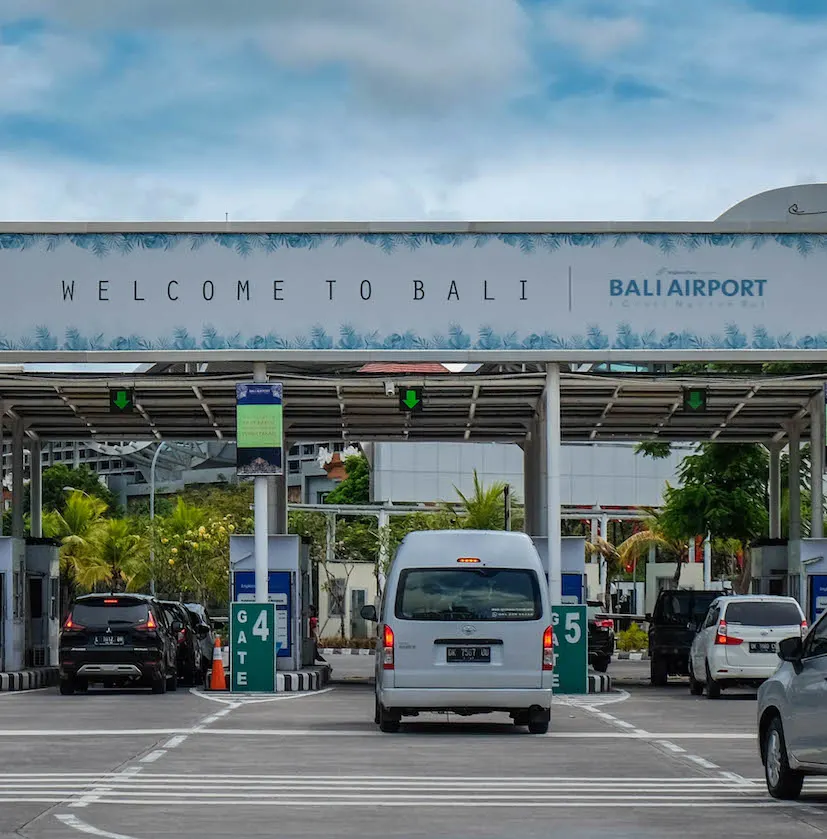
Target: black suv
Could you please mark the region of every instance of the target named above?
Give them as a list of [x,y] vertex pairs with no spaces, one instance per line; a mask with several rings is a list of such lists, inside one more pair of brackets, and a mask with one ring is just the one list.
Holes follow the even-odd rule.
[[615,643],[614,622],[603,614],[604,610],[602,603],[598,601],[587,601],[588,630],[588,663],[598,672],[606,672],[614,652]]
[[177,689],[177,634],[182,627],[178,621],[169,622],[162,606],[155,598],[140,594],[113,594],[88,594],[75,600],[62,628],[59,647],[60,691],[64,696],[87,690],[90,682],[102,683],[106,686],[148,686],[157,694]]
[[699,624],[704,618],[712,602],[721,595],[722,591],[691,590],[682,589],[660,591],[652,615],[647,617],[649,624],[649,647],[651,684],[658,686],[665,686],[670,675],[688,675],[689,652]]
[[181,624],[181,629],[176,633],[177,649],[177,675],[186,686],[196,686],[204,682],[205,667],[201,642],[201,633],[205,631],[193,625],[193,616],[182,603],[174,601],[160,601],[166,613],[169,623]]

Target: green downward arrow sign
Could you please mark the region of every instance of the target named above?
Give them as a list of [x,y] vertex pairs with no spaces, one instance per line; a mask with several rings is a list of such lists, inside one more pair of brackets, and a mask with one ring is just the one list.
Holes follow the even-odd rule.
[[413,409],[420,401],[415,390],[411,389],[407,389],[405,397],[403,401],[406,406],[410,409]]
[[128,406],[130,401],[127,391],[123,390],[119,390],[116,394],[114,401],[114,403],[119,409],[123,410]]
[[696,391],[690,393],[688,399],[688,403],[691,408],[696,409],[700,407],[703,403],[703,399],[700,393]]

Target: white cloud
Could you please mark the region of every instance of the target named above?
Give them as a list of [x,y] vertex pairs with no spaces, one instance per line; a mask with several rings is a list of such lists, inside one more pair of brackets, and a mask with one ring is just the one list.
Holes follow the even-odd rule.
[[546,13],[544,23],[548,34],[552,41],[573,46],[590,60],[602,59],[641,41],[646,28],[641,20],[628,16],[610,18],[606,17],[589,17],[572,14],[561,8],[553,8]]

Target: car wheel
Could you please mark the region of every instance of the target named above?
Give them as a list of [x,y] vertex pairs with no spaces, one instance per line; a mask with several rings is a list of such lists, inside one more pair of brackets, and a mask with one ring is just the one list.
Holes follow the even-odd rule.
[[668,671],[666,663],[661,657],[653,657],[650,662],[650,680],[652,685],[662,687],[668,685]]
[[73,695],[75,692],[75,684],[73,680],[68,679],[64,679],[60,681],[59,689],[61,695]]
[[532,713],[529,718],[528,725],[529,733],[538,735],[547,733],[550,725],[550,710]]
[[706,667],[706,681],[704,687],[706,697],[711,700],[720,698],[722,688],[719,682],[715,681],[712,677],[707,662]]
[[173,671],[172,675],[167,678],[167,689],[171,692],[177,691],[178,687],[178,678],[177,671]]
[[380,705],[379,708],[379,727],[381,732],[388,733],[395,733],[399,731],[401,722],[401,718],[399,714],[389,710]]
[[380,706],[377,698],[375,696],[375,706],[374,723],[378,725],[380,722]]
[[799,798],[802,789],[804,777],[803,773],[791,769],[788,759],[782,723],[779,717],[775,717],[770,723],[764,737],[763,752],[766,782],[769,793],[772,797],[782,800],[794,800]]
[[607,672],[610,660],[607,658],[596,660],[593,666],[594,670],[597,672],[603,673]]
[[162,694],[166,693],[167,687],[167,679],[165,669],[152,680],[152,694]]
[[87,679],[78,679],[75,683],[75,687],[76,691],[82,693],[86,693],[89,687],[89,683]]
[[528,726],[530,723],[530,711],[518,711],[513,714],[513,721],[516,726]]
[[689,668],[689,688],[691,695],[696,696],[702,695],[704,690],[704,685],[695,678],[691,661],[690,659]]

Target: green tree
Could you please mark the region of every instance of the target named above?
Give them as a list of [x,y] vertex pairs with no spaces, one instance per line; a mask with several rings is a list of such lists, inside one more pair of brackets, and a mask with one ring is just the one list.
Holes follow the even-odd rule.
[[[83,492],[100,499],[105,503],[107,512],[111,515],[117,513],[115,497],[108,488],[88,466],[82,465],[76,469],[65,464],[56,464],[43,471],[42,481],[42,504],[44,511],[54,510],[61,511],[66,507],[69,488]],[[27,483],[24,498],[24,510],[30,512],[30,486]]]
[[89,590],[105,583],[112,591],[122,591],[142,587],[133,585],[137,581],[142,584],[145,577],[146,566],[145,543],[141,536],[135,532],[133,522],[128,519],[103,519],[94,529],[91,535],[91,554],[78,577],[78,583]]
[[480,480],[477,471],[473,472],[473,493],[467,496],[454,486],[454,488],[461,501],[463,512],[462,527],[469,529],[488,530],[503,530],[505,526],[505,510],[504,495],[506,484],[500,481],[484,486]]
[[347,476],[338,486],[327,495],[325,502],[329,504],[342,505],[366,505],[370,503],[370,466],[364,455],[359,454],[345,458],[344,465]]

